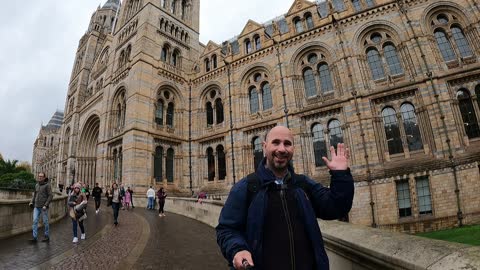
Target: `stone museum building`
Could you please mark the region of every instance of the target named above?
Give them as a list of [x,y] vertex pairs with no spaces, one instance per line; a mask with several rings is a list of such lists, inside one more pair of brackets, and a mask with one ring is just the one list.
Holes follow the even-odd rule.
[[[106,186],[116,181],[132,187],[140,195],[151,185],[166,188],[168,193],[187,196],[202,190],[210,194],[227,194],[232,185],[254,170],[263,157],[262,142],[267,130],[279,124],[292,128],[296,146],[293,163],[297,173],[303,173],[324,184],[329,185],[329,175],[321,156],[328,156],[328,147],[344,141],[351,149],[351,166],[356,188],[353,208],[348,217],[348,222],[407,232],[424,231],[480,222],[480,3],[474,0],[320,0],[316,2],[293,0],[290,9],[266,22],[247,21],[239,35],[203,44],[199,41],[200,0],[123,0],[109,0],[93,13],[87,31],[79,41],[69,84],[62,125],[57,135],[48,136],[41,131],[36,143],[36,151],[43,151],[41,145],[57,144],[56,172],[48,172],[60,184],[78,181]],[[40,163],[38,158],[34,160],[34,169],[44,169]],[[236,14],[217,14],[219,19]]]

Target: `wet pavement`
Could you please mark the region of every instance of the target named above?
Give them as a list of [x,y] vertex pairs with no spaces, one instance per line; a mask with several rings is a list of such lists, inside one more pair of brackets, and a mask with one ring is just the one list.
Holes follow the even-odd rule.
[[[228,269],[216,243],[214,229],[200,222],[178,215],[166,212],[166,217],[159,217],[157,211],[137,207],[131,211],[120,210],[118,227],[113,225],[113,210],[103,204],[98,215],[94,211],[93,202],[89,202],[88,217],[85,223],[86,239],[76,244],[72,243],[73,236],[71,219],[67,217],[55,223],[50,225],[50,243],[39,242],[31,245],[28,240],[32,237],[31,232],[22,234],[11,238],[0,240],[0,269],[170,269]],[[43,227],[38,232],[40,241],[43,235]]]

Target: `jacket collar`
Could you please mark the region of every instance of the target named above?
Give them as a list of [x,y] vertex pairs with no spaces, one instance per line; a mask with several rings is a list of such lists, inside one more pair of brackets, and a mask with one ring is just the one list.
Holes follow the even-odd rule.
[[[276,180],[277,178],[274,174],[270,169],[266,167],[266,158],[264,157],[257,168],[256,173],[257,175],[260,179],[262,185],[267,184],[271,182]],[[289,181],[292,177],[290,176],[294,175],[294,169],[290,162],[287,168],[288,171],[286,176],[285,176],[284,180]]]

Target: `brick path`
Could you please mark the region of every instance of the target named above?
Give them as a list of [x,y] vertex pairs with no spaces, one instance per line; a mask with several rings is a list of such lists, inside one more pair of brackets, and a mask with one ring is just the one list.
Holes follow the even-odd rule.
[[[90,203],[86,223],[87,240],[80,240],[79,244],[72,244],[73,233],[70,218],[67,217],[50,226],[50,243],[29,244],[28,240],[31,236],[31,232],[7,239],[0,240],[0,269],[168,269],[227,269],[226,262],[223,258],[216,243],[214,229],[200,222],[178,215],[167,212],[167,217],[160,218],[156,211],[143,209],[138,207],[129,211],[120,211],[118,227],[113,226],[113,216],[111,208],[106,208],[104,204],[99,214],[95,215],[92,202]],[[43,236],[43,230],[39,229],[39,236]]]

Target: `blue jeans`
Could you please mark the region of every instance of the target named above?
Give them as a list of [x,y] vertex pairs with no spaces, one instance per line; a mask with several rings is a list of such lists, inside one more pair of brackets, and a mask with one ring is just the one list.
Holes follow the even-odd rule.
[[118,217],[119,213],[120,203],[118,203],[112,202],[112,206],[114,219],[114,223],[118,223]]
[[148,197],[148,200],[147,209],[153,209],[154,207],[154,197]]
[[85,231],[83,223],[83,220],[79,222],[75,219],[72,219],[73,233],[74,237],[77,237],[77,223],[79,226],[82,234],[84,234]]
[[44,228],[44,233],[45,237],[49,237],[49,226],[48,213],[48,209],[43,210],[43,208],[41,207],[35,207],[33,213],[33,223],[32,228],[33,234],[33,238],[37,239],[38,233],[38,223],[40,216],[41,213],[43,213],[42,220],[43,220]]

